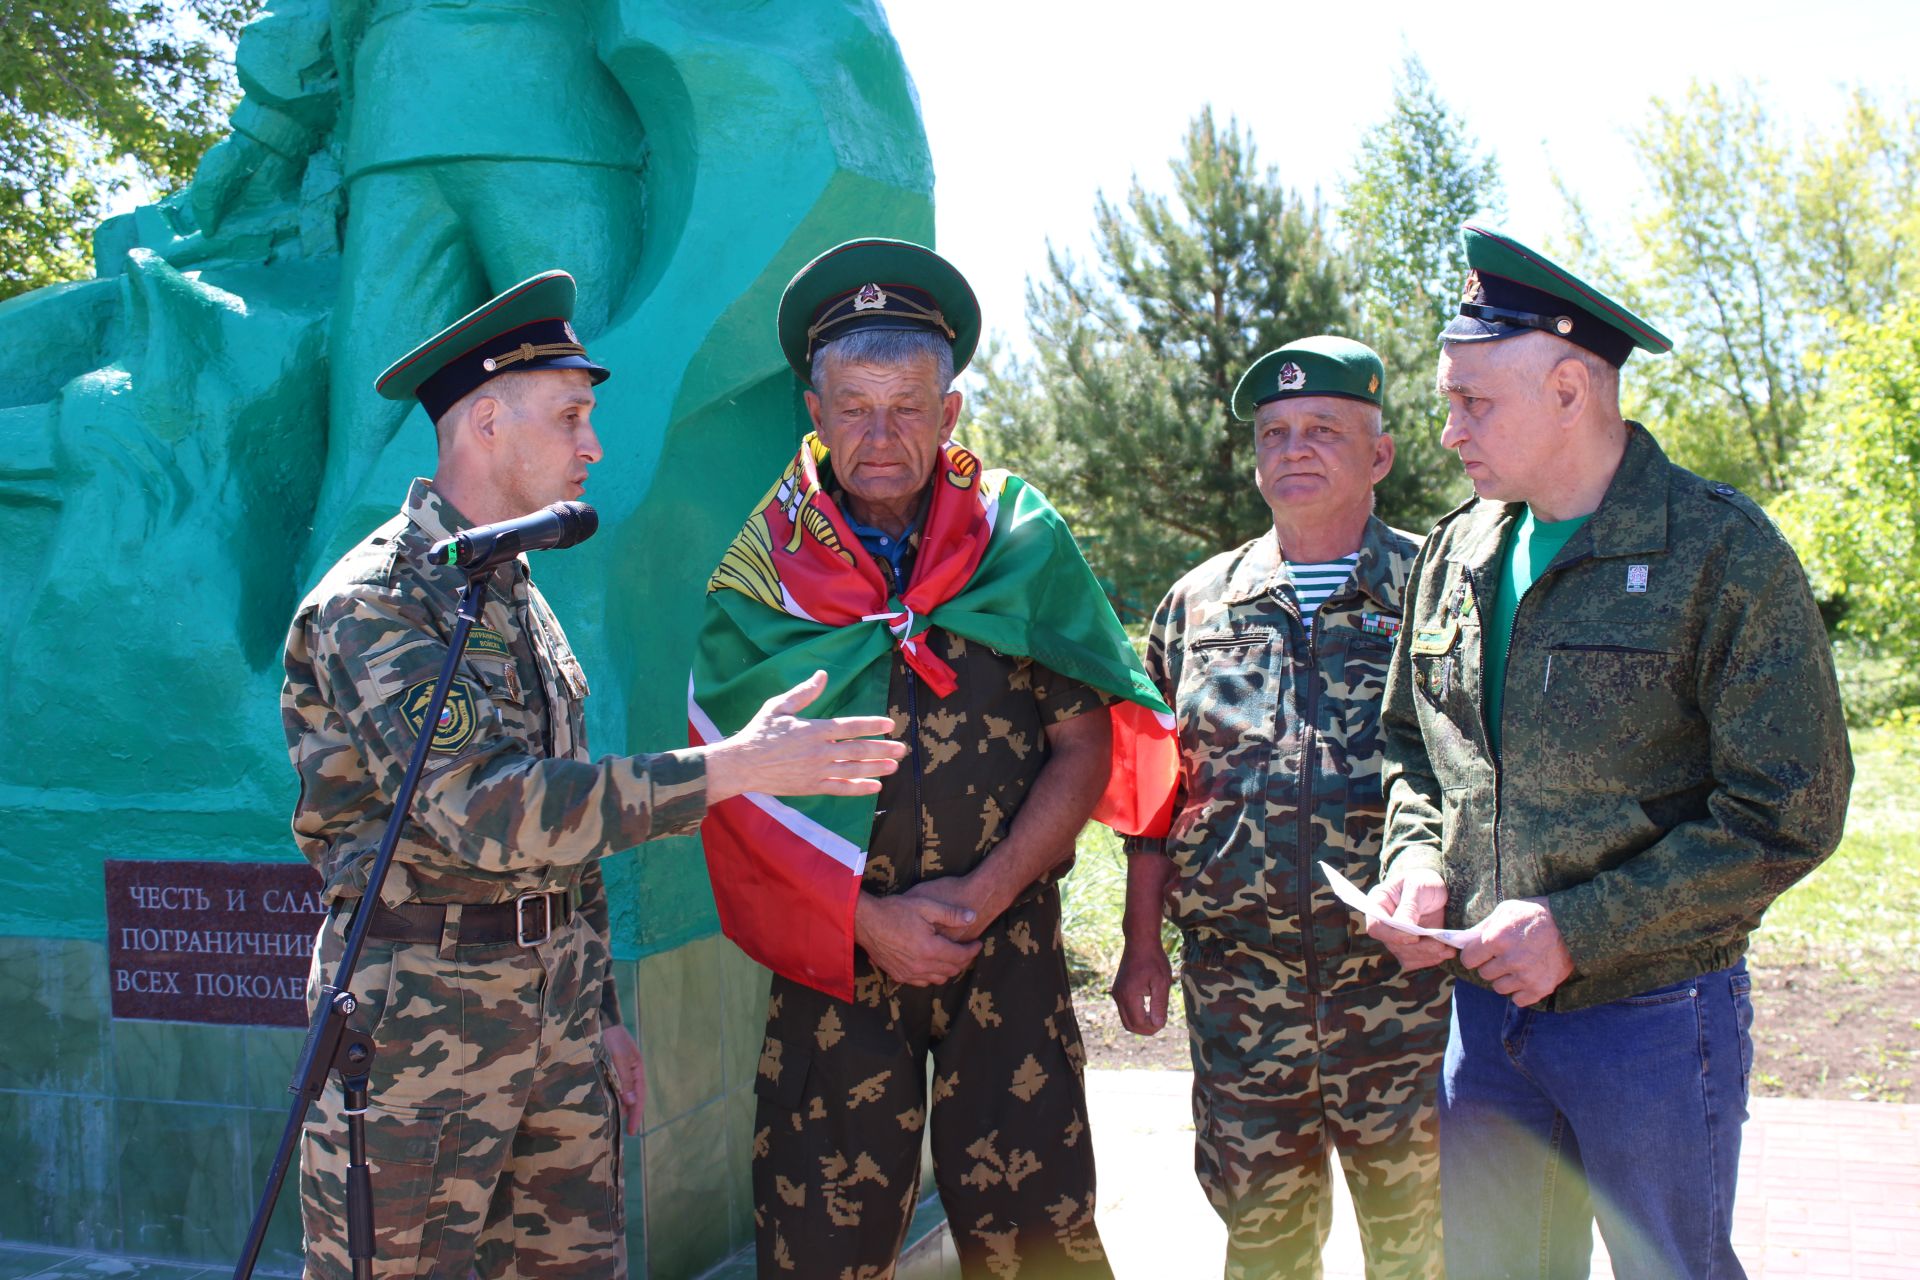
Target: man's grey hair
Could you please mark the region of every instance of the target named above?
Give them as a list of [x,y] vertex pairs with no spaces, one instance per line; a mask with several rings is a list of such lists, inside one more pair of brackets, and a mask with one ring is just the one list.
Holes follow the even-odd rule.
[[[1493,343],[1493,354],[1504,367],[1521,369],[1543,382],[1561,362],[1569,360],[1578,361],[1588,372],[1591,398],[1604,411],[1618,416],[1621,378],[1621,370],[1597,354],[1555,335],[1536,331],[1518,335]],[[1443,382],[1436,382],[1439,392],[1444,395],[1450,388]]]
[[1588,349],[1575,346],[1569,357],[1578,360],[1588,371],[1592,393],[1601,408],[1617,416],[1619,412],[1621,369]]
[[861,329],[828,342],[812,355],[809,381],[816,391],[821,389],[830,357],[846,364],[858,364],[892,368],[932,359],[940,394],[950,392],[954,374],[952,347],[948,340],[939,334],[923,330]]

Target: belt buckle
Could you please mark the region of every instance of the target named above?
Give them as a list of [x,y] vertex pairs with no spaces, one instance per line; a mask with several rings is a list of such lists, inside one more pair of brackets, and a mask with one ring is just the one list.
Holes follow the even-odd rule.
[[[532,947],[544,942],[551,933],[552,919],[552,894],[545,892],[523,894],[515,899],[516,942],[523,947]],[[527,905],[536,899],[540,905],[542,917],[539,936],[531,938],[527,937]]]

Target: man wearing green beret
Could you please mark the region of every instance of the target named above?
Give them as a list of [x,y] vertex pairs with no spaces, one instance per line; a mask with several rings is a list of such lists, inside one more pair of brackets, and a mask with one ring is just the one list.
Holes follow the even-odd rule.
[[[340,560],[299,607],[286,640],[282,716],[301,787],[292,822],[298,846],[321,873],[332,912],[320,932],[308,988],[310,1005],[333,976],[353,916],[374,912],[351,991],[359,998],[349,1024],[375,1041],[367,1127],[378,1275],[608,1277],[626,1274],[618,1130],[637,1131],[644,1088],[639,1050],[622,1021],[609,967],[608,908],[598,858],[692,826],[710,805],[746,791],[870,793],[903,752],[896,744],[860,738],[892,728],[885,717],[814,721],[793,718],[824,686],[818,677],[771,700],[731,739],[693,749],[589,760],[585,739],[586,679],[522,557],[495,568],[443,714],[429,731],[423,713],[442,664],[466,574],[426,560],[436,540],[580,495],[602,449],[590,417],[606,370],[590,360],[572,328],[573,278],[555,270],[524,281],[442,331],[390,367],[377,385],[389,398],[417,397],[435,420],[440,456],[434,477],[415,481],[401,511]],[[307,1276],[347,1278],[346,1129],[342,1089],[333,1079],[307,1122],[300,1156]],[[433,734],[417,795],[377,902],[364,899],[371,862],[419,734]]]
[[1383,715],[1389,800],[1385,880],[1375,896],[1399,921],[1468,931],[1457,948],[1376,922],[1368,927],[1411,967],[1446,962],[1459,977],[1440,1100],[1446,1264],[1454,1276],[1585,1275],[1595,1217],[1619,1275],[1741,1276],[1731,1244],[1734,1192],[1752,1051],[1747,939],[1771,901],[1834,850],[1842,831],[1852,768],[1828,643],[1800,564],[1774,524],[1744,495],[1670,464],[1647,429],[1620,414],[1620,368],[1634,349],[1664,353],[1672,344],[1643,320],[1536,252],[1490,229],[1465,227],[1470,273],[1459,315],[1443,332],[1437,385],[1450,404],[1442,442],[1457,452],[1478,496],[1438,522],[1413,569]]
[[891,1275],[919,1194],[920,1157],[929,1127],[934,1174],[964,1276],[997,1279],[1111,1275],[1094,1221],[1095,1183],[1079,1042],[1062,945],[1058,879],[1109,778],[1111,744],[1129,712],[1165,711],[1060,517],[1032,487],[951,442],[962,399],[950,386],[980,333],[977,303],[961,275],[931,250],[894,240],[860,240],[832,248],[798,272],[780,303],[779,332],[815,425],[724,557],[711,582],[689,707],[697,738],[728,725],[793,669],[829,665],[847,711],[886,710],[911,752],[873,801],[716,805],[701,831],[722,924],[730,938],[775,972],[756,1091],[753,1181],[760,1274],[828,1279]]
[[1290,343],[1254,362],[1235,390],[1233,412],[1253,422],[1257,485],[1272,511],[1273,527],[1251,542],[1207,560],[1176,583],[1156,610],[1149,633],[1146,669],[1174,708],[1180,765],[1174,820],[1166,836],[1129,838],[1126,943],[1113,994],[1128,1030],[1153,1035],[1164,1025],[1172,974],[1159,934],[1165,916],[1182,930],[1182,985],[1194,1071],[1197,1174],[1228,1230],[1227,1277],[1317,1276],[1331,1216],[1330,1151],[1337,1150],[1358,1216],[1370,1277],[1437,1277],[1439,1209],[1433,1094],[1446,1034],[1449,979],[1432,971],[1408,974],[1382,945],[1361,933],[1316,864],[1324,862],[1363,888],[1376,883],[1384,815],[1378,709],[1418,538],[1391,528],[1373,514],[1373,487],[1392,467],[1395,442],[1381,431],[1382,362],[1367,346],[1323,335]]

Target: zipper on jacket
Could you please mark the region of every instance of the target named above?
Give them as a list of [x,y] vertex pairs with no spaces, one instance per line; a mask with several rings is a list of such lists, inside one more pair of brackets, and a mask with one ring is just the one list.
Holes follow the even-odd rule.
[[[1505,748],[1493,749],[1493,735],[1491,726],[1483,726],[1493,764],[1494,780],[1490,839],[1494,856],[1495,901],[1505,900],[1504,869],[1499,850],[1499,828],[1501,812],[1501,792],[1504,776],[1501,758]],[[1548,577],[1584,561],[1591,555],[1580,555],[1559,566],[1550,565],[1522,594],[1516,605],[1512,625],[1508,626],[1503,659],[1502,681],[1503,685],[1502,715],[1507,708],[1506,691],[1510,682],[1511,656],[1520,613],[1525,601],[1535,588]],[[1483,683],[1485,678],[1486,633],[1485,616],[1483,612],[1481,629],[1482,669]],[[1480,607],[1470,572],[1466,578],[1469,592],[1476,596],[1476,610]]]
[[1308,990],[1318,991],[1317,959],[1313,927],[1313,855],[1309,848],[1314,777],[1317,771],[1316,735],[1318,692],[1320,677],[1317,665],[1317,633],[1303,618],[1307,644],[1307,700],[1302,718],[1304,729],[1300,775],[1300,800],[1295,862],[1299,879],[1297,895],[1304,968]]

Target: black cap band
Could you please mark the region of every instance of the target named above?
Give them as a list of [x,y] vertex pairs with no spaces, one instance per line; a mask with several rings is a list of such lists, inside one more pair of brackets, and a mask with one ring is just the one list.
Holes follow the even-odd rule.
[[533,321],[490,338],[448,362],[420,384],[415,393],[435,423],[462,398],[499,374],[529,370],[578,368],[588,372],[595,386],[607,379],[608,371],[590,360],[568,321],[555,318]]
[[1470,280],[1467,298],[1460,303],[1459,318],[1449,323],[1442,332],[1442,342],[1492,341],[1531,331],[1546,332],[1591,351],[1615,367],[1622,366],[1636,344],[1630,335],[1565,299],[1521,283],[1477,270]]

